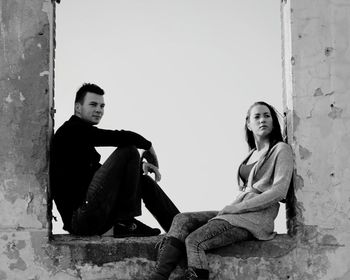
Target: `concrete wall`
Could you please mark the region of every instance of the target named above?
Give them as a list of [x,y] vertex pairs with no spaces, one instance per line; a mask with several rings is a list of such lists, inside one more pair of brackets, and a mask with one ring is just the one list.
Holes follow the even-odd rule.
[[[209,256],[212,279],[330,279],[345,280],[350,279],[350,223],[349,219],[350,183],[349,155],[350,135],[349,107],[350,99],[350,2],[346,0],[282,0],[283,29],[284,97],[288,121],[288,135],[296,156],[295,201],[289,200],[289,231],[293,236],[281,236],[270,242],[249,242],[210,252]],[[91,238],[86,239],[60,236],[49,238],[50,220],[47,216],[48,154],[52,124],[51,113],[53,93],[54,17],[55,4],[49,0],[1,0],[0,19],[0,208],[0,280],[11,279],[145,279],[154,264],[156,238],[135,239]],[[175,274],[179,275],[183,272],[179,267]]]
[[350,190],[349,186],[350,180],[349,158],[350,154],[350,106],[350,1],[344,0],[297,0],[291,1],[282,1],[283,12],[285,100],[288,113],[288,124],[289,140],[295,152],[296,172],[297,223],[295,225],[301,241],[306,241],[309,247],[324,251],[319,256],[311,254],[307,257],[313,270],[315,279],[350,279]]
[[35,0],[28,1],[18,0],[0,0],[0,144],[0,279],[48,279],[50,272],[50,260],[45,253],[43,245],[48,244],[47,198],[48,176],[48,164],[47,159],[50,130],[50,102],[52,94],[52,60],[53,16],[54,8],[51,1]]

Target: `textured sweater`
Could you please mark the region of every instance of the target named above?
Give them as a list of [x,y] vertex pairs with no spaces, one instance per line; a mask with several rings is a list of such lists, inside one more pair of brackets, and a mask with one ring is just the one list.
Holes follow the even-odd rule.
[[[245,186],[238,175],[238,185],[240,192],[236,199],[231,203],[232,211],[230,214],[219,215],[212,219],[220,219],[228,221],[232,225],[244,228],[250,231],[257,239],[264,240],[268,240],[274,238],[275,234],[274,229],[274,221],[277,216],[279,208],[279,201],[285,199],[289,188],[293,171],[293,155],[291,147],[287,143],[279,142],[263,157],[257,162],[256,162],[249,175],[247,183]],[[244,160],[243,165],[249,158],[254,150],[252,150]]]

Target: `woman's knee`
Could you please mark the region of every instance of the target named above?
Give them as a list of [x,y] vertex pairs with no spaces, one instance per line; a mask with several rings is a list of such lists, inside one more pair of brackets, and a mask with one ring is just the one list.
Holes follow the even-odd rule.
[[200,247],[203,247],[200,245],[204,243],[202,241],[203,233],[200,233],[200,230],[195,230],[186,237],[185,242],[187,248],[194,247],[201,249],[205,249]]
[[191,219],[190,214],[185,212],[186,213],[179,213],[174,216],[173,220],[173,224],[178,226],[181,225],[185,225],[190,223],[191,221]]

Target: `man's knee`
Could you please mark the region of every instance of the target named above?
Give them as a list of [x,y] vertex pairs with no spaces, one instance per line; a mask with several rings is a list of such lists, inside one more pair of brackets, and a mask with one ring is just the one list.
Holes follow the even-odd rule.
[[131,158],[140,158],[140,155],[135,145],[129,145],[127,146],[118,147],[115,151],[119,154],[122,155],[126,155],[130,157]]

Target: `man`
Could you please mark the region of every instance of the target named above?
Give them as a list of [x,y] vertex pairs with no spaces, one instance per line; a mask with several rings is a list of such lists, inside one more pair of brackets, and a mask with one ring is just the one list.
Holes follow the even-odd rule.
[[[117,237],[158,235],[161,231],[156,228],[150,228],[134,218],[141,215],[141,199],[165,231],[169,230],[173,218],[179,211],[168,197],[151,177],[147,175],[149,171],[155,174],[155,180],[160,180],[157,157],[151,142],[140,135],[131,131],[98,129],[95,125],[100,122],[104,112],[104,90],[94,84],[83,84],[76,94],[74,110],[74,115],[59,128],[53,137],[51,153],[50,180],[52,195],[64,224],[63,228],[72,234],[83,235],[101,235],[114,226],[113,235]],[[118,147],[109,157],[102,166],[99,162],[101,157],[96,150],[96,146],[113,146]],[[144,149],[142,159],[148,159],[142,163],[137,149]]]

